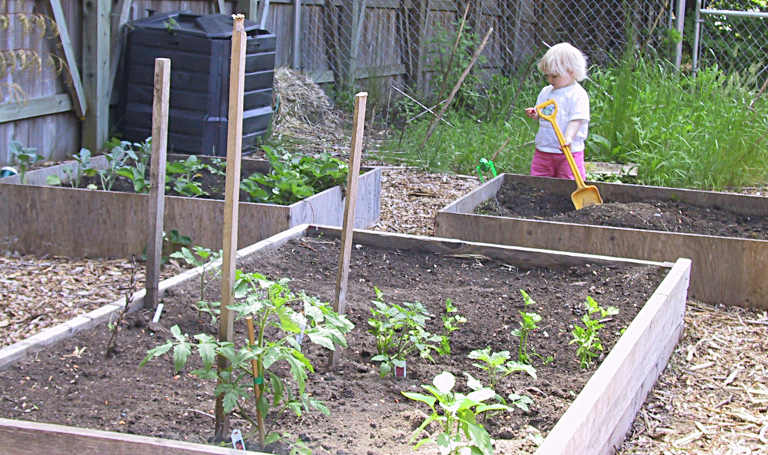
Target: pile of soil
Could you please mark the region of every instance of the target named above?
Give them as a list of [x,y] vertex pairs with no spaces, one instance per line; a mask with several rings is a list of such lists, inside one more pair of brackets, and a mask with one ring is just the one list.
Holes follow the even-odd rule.
[[[506,377],[495,388],[502,397],[514,392],[532,397],[531,409],[490,417],[482,421],[495,441],[497,453],[531,453],[536,447],[528,435],[547,434],[597,367],[581,370],[574,345],[568,345],[574,325],[580,323],[587,295],[595,298],[602,307],[616,306],[620,315],[608,318],[600,334],[606,353],[613,347],[622,329],[626,327],[660,282],[666,270],[655,267],[605,267],[592,264],[566,269],[520,269],[479,256],[459,257],[358,245],[353,250],[347,295],[348,315],[356,328],[346,336],[350,347],[343,350],[338,368],[327,370],[328,351],[306,344],[304,351],[316,369],[306,384],[311,397],[324,401],[332,413],[327,417],[317,412],[305,412],[301,420],[292,415],[281,416],[274,430],[300,436],[316,454],[411,454],[411,433],[423,422],[427,408],[402,396],[401,391],[418,391],[443,370],[455,374],[459,390],[467,391],[464,371],[486,382],[484,373],[466,356],[475,349],[509,350],[515,359],[519,340],[510,333],[519,326],[523,300],[519,290],[526,290],[536,303],[524,310],[538,312],[543,318],[529,340],[538,379],[519,373]],[[200,364],[193,361],[174,377],[170,355],[137,367],[148,350],[171,338],[170,327],[177,325],[187,334],[216,331],[204,314],[201,318],[190,306],[199,299],[199,281],[192,280],[170,291],[164,296],[165,310],[159,324],[151,324],[152,312],[142,311],[127,315],[119,335],[116,354],[107,358],[104,351],[111,333],[104,325],[82,333],[0,374],[0,386],[5,393],[0,408],[1,417],[55,423],[205,443],[213,434],[213,383],[188,374]],[[439,333],[446,299],[450,299],[468,322],[451,334],[451,355],[435,357],[434,363],[415,357],[408,358],[407,379],[382,378],[371,358],[376,352],[374,338],[367,332],[374,287],[381,289],[387,303],[422,302],[432,316],[426,329]],[[244,259],[237,266],[247,272],[256,271],[272,278],[291,277],[290,288],[332,302],[340,242],[309,237],[292,241],[280,249]],[[234,416],[231,425],[247,434],[253,429],[246,421]],[[243,322],[237,321],[235,340],[245,340]],[[429,442],[416,453],[435,453],[436,447]],[[286,365],[274,365],[275,374],[287,374]],[[288,453],[283,445],[274,447],[276,453]],[[252,398],[243,404],[252,409]]]
[[496,194],[496,198],[483,202],[474,212],[482,214],[571,223],[695,234],[753,239],[768,240],[768,216],[749,216],[736,213],[721,207],[706,208],[679,201],[652,199],[639,200],[635,202],[623,203],[606,201],[603,205],[585,207],[580,210],[575,210],[569,194],[559,194],[533,188],[520,182],[508,182],[503,185]]

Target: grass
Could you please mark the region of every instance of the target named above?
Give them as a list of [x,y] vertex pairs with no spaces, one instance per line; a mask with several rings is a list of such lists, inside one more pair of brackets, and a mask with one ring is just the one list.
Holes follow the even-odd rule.
[[[590,68],[591,79],[582,82],[591,99],[590,137],[587,142],[587,160],[638,164],[638,184],[713,190],[758,185],[768,181],[768,102],[738,75],[726,76],[715,67],[700,71],[696,77],[675,71],[665,60],[646,56],[628,58],[609,68]],[[544,81],[534,68],[533,73],[493,79],[483,89],[470,92],[461,102],[461,111],[449,111],[445,118],[452,126],[441,123],[425,146],[421,146],[429,121],[427,115],[411,123],[401,122],[378,154],[378,158],[394,163],[416,166],[432,172],[436,171],[473,174],[481,158],[489,159],[508,138],[510,142],[494,161],[497,172],[528,173],[537,124],[524,117],[523,107],[532,106]]]

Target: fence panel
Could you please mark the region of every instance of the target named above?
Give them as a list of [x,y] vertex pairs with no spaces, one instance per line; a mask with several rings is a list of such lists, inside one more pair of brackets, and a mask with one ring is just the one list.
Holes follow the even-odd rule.
[[694,60],[695,69],[717,66],[728,74],[739,74],[747,84],[763,84],[768,78],[768,7],[765,3],[751,0],[701,0],[698,16]]

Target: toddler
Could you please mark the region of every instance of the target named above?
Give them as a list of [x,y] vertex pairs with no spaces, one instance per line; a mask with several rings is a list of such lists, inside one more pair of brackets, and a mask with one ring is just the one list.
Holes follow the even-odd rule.
[[[565,145],[569,145],[575,162],[582,178],[586,178],[584,163],[584,142],[588,133],[588,124],[590,117],[589,98],[587,93],[578,82],[586,78],[586,59],[580,51],[569,43],[560,43],[551,47],[538,63],[538,68],[546,77],[549,85],[543,88],[539,94],[536,103],[538,105],[550,99],[555,99],[558,108],[556,120],[558,125],[563,133]],[[536,176],[575,179],[558,140],[553,127],[549,121],[540,118],[534,107],[525,108],[526,115],[530,118],[539,121],[539,129],[535,138],[535,151],[531,166],[530,174]]]

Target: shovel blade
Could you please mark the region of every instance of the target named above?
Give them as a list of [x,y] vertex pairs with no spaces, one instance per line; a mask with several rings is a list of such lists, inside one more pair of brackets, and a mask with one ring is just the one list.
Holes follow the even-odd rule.
[[576,210],[595,205],[602,205],[603,201],[597,188],[597,187],[591,185],[578,189],[572,193],[571,198]]

